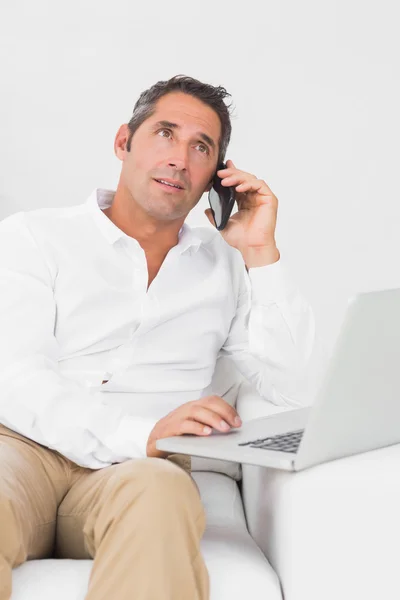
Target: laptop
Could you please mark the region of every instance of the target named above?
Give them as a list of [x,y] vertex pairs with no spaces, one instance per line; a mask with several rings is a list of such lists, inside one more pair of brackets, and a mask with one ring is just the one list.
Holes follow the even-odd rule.
[[207,458],[219,459],[292,471],[299,471],[314,465],[400,443],[400,288],[360,293],[348,299],[347,309],[329,361],[311,406],[287,410],[273,415],[244,422],[240,428],[223,433],[215,430],[207,437],[188,434],[161,439],[156,442],[156,447],[160,450]]

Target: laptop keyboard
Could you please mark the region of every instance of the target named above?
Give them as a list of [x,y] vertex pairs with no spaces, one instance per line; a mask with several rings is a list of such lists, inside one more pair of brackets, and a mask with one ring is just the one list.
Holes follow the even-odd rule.
[[297,452],[304,430],[304,429],[294,431],[276,435],[251,441],[240,443],[237,445],[242,446],[248,445],[252,448],[258,448],[293,453]]

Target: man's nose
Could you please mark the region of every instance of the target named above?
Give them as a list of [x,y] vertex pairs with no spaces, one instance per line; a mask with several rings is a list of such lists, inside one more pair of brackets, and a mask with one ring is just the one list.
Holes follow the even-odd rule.
[[187,149],[183,147],[175,147],[173,153],[168,160],[168,165],[175,168],[179,170],[186,170],[188,165],[188,156]]

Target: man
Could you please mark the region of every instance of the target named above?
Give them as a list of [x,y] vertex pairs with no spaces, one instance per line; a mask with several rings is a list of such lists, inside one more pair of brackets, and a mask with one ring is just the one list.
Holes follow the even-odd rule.
[[[314,343],[314,317],[310,306],[286,277],[275,240],[278,201],[266,183],[227,160],[227,168],[218,172],[225,185],[236,186],[238,209],[222,232],[208,228],[191,229],[184,220],[210,186],[218,164],[225,158],[231,131],[225,88],[207,85],[189,77],[181,76],[159,82],[139,96],[130,122],[121,126],[115,140],[115,153],[123,163],[117,191],[96,189],[85,204],[66,208],[41,209],[13,214],[0,223],[0,385],[0,600],[11,597],[11,569],[30,559],[44,557],[94,558],[87,599],[167,600],[209,598],[209,577],[199,546],[205,527],[204,508],[186,458],[158,451],[155,443],[160,438],[185,434],[208,435],[213,428],[222,433],[242,424],[236,410],[219,396],[207,394],[218,356],[228,356],[268,402],[289,407],[301,406],[303,398],[300,382]],[[209,208],[205,213],[213,224]]]

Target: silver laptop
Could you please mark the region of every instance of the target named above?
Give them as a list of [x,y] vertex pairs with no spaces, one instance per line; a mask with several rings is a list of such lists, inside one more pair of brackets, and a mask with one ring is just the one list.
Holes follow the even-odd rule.
[[400,288],[359,293],[349,299],[347,310],[328,365],[311,406],[286,411],[266,417],[254,419],[243,423],[240,429],[233,429],[225,433],[215,431],[206,437],[189,434],[161,439],[156,442],[156,447],[160,450],[294,471],[298,471],[317,464],[395,444],[400,443]]

